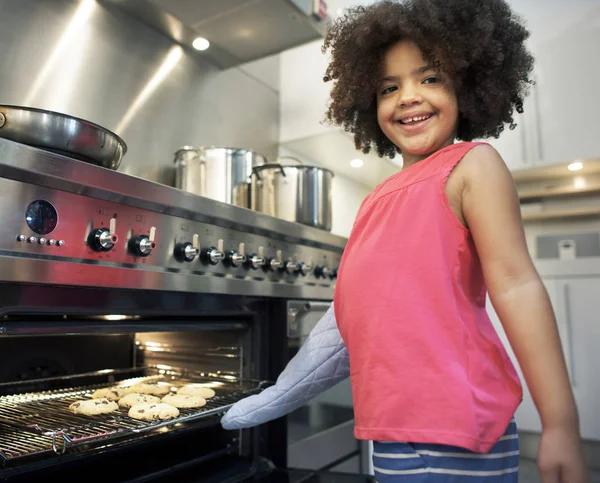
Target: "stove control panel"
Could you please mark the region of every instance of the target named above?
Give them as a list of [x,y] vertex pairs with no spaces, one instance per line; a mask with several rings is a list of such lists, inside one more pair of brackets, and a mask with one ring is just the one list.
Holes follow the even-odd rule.
[[266,233],[240,225],[222,226],[194,221],[123,204],[104,201],[82,195],[42,187],[1,178],[0,189],[11,191],[16,196],[5,197],[3,209],[11,216],[4,219],[0,234],[0,251],[60,259],[127,268],[140,268],[244,279],[330,286],[334,285],[341,256],[340,248],[305,244],[291,240],[285,233]]

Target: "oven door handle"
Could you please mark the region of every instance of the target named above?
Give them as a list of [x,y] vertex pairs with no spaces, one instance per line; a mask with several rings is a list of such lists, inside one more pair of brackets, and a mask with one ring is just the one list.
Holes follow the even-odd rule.
[[310,312],[311,311],[326,311],[330,308],[331,304],[331,302],[307,302],[305,305],[306,311]]
[[299,337],[298,330],[298,318],[303,315],[315,311],[327,312],[333,303],[329,302],[310,301],[300,305],[294,306],[288,308],[288,320],[287,326],[288,338],[294,339]]

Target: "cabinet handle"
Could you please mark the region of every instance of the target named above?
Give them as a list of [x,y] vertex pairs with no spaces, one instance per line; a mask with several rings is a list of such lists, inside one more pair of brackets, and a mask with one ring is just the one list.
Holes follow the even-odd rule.
[[570,305],[570,291],[568,283],[564,283],[563,286],[564,312],[565,319],[566,339],[565,344],[568,350],[568,359],[570,364],[571,372],[570,376],[572,388],[576,388],[575,372],[575,363],[573,351],[572,338],[572,329]]
[[536,161],[543,161],[544,155],[543,144],[542,140],[541,117],[540,113],[541,111],[540,106],[539,93],[538,80],[537,76],[534,76],[535,84],[533,88],[533,94],[535,122],[537,151],[537,157]]

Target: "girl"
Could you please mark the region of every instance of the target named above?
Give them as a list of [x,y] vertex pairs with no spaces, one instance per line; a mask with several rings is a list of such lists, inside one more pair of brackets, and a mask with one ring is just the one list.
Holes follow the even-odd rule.
[[[350,10],[328,31],[323,50],[332,53],[325,80],[334,82],[327,118],[354,134],[356,147],[366,153],[374,148],[381,157],[402,153],[403,169],[379,185],[361,204],[340,265],[332,310],[271,389],[235,405],[222,420],[226,428],[250,426],[287,413],[349,372],[352,383],[356,438],[374,440],[374,471],[378,482],[458,482],[469,481],[516,482],[518,478],[518,439],[513,415],[523,395],[519,378],[487,315],[485,305],[487,290],[517,357],[544,425],[537,461],[544,483],[588,483],[576,408],[549,298],[527,251],[519,204],[511,175],[497,152],[490,145],[471,141],[500,135],[505,124],[513,127],[513,111],[521,112],[534,60],[524,46],[528,33],[504,0],[411,0],[381,2]],[[339,333],[331,330],[336,320]]]

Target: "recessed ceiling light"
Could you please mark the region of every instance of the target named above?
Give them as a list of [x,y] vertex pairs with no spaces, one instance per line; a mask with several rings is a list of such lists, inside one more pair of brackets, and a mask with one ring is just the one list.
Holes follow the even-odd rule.
[[575,162],[568,165],[568,170],[573,171],[577,171],[582,169],[583,168],[583,164],[580,162]]
[[363,166],[364,164],[363,160],[357,158],[350,161],[350,163],[351,167],[355,168],[359,168]]
[[203,51],[209,48],[210,44],[210,42],[206,39],[202,37],[198,37],[193,41],[192,45],[196,50]]

